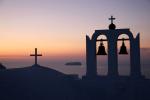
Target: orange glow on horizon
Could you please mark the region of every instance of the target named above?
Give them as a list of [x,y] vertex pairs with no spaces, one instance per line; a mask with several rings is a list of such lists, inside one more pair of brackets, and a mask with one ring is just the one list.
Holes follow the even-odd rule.
[[[40,53],[44,56],[58,57],[71,56],[81,56],[85,54],[85,48],[81,47],[77,48],[78,47],[65,47],[61,46],[62,47],[49,48],[51,47],[47,48],[38,47],[40,48],[37,47],[35,48],[38,48],[38,53]],[[34,53],[34,48],[30,47],[27,48],[15,47],[10,49],[8,48],[1,48],[0,51],[0,57],[23,57],[28,56],[32,53]]]

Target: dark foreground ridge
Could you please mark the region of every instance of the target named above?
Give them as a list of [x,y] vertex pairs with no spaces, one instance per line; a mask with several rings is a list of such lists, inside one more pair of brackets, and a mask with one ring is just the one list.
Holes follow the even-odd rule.
[[89,79],[85,78],[81,79],[78,78],[74,75],[67,75],[52,69],[38,65],[34,65],[29,67],[12,69],[0,70],[0,100],[150,100],[150,80],[148,79],[140,78],[142,79],[131,79],[127,77],[116,77],[114,78],[105,76],[98,77],[94,79]]

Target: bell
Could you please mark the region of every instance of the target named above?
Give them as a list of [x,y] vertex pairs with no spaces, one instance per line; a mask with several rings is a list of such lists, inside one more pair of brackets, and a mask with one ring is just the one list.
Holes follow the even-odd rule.
[[97,55],[107,55],[105,49],[104,44],[103,46],[103,42],[101,42],[98,50]]
[[124,39],[122,39],[123,41],[122,42],[122,46],[121,46],[119,54],[128,54],[124,41]]

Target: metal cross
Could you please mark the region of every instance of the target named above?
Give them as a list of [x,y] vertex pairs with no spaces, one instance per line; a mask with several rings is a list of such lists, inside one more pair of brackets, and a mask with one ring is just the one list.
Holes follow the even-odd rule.
[[110,22],[113,23],[113,20],[117,19],[116,18],[115,19],[112,15],[111,18],[108,19],[112,21]]
[[30,56],[34,56],[35,58],[35,65],[37,65],[37,58],[38,56],[42,56],[42,54],[37,54],[37,48],[35,48],[35,54],[30,54]]

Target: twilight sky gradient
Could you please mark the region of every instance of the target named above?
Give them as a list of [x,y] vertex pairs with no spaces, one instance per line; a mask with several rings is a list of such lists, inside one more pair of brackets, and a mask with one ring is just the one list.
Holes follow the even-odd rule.
[[[85,73],[85,67],[80,68],[58,67],[64,65],[65,62],[72,60],[85,62],[85,38],[86,34],[91,36],[96,29],[107,29],[110,22],[108,19],[112,14],[116,18],[115,23],[118,28],[129,28],[133,32],[134,36],[140,31],[141,43],[141,48],[150,48],[150,12],[150,0],[0,0],[0,58],[0,62],[1,62],[8,66],[8,68],[15,67],[25,66],[33,64],[33,58],[28,55],[34,52],[34,47],[38,48],[39,52],[45,56],[40,57],[40,64],[53,67],[57,69],[65,72]],[[142,49],[142,64],[145,68],[143,72],[149,75],[150,69],[149,67],[150,63],[150,49]],[[121,69],[125,72],[124,68],[129,65],[129,55],[118,61],[122,67],[125,67]],[[107,66],[107,57],[103,57],[105,58],[100,58],[101,60],[100,64],[103,72],[106,73],[107,68],[104,66]],[[125,70],[129,70],[129,68]]]
[[0,42],[1,49],[0,50],[0,55],[2,56],[23,55],[27,55],[34,50],[35,46],[44,54],[53,56],[76,55],[84,54],[85,50],[85,35],[87,34],[91,35],[95,29],[107,29],[109,23],[108,18],[112,15],[117,18],[115,21],[117,28],[130,28],[135,36],[139,31],[141,34],[141,47],[148,48],[150,47],[149,42],[150,42],[149,38],[150,36],[149,32],[150,30],[149,25],[150,27],[150,1],[148,0],[90,0],[0,0],[0,33],[1,37]]

